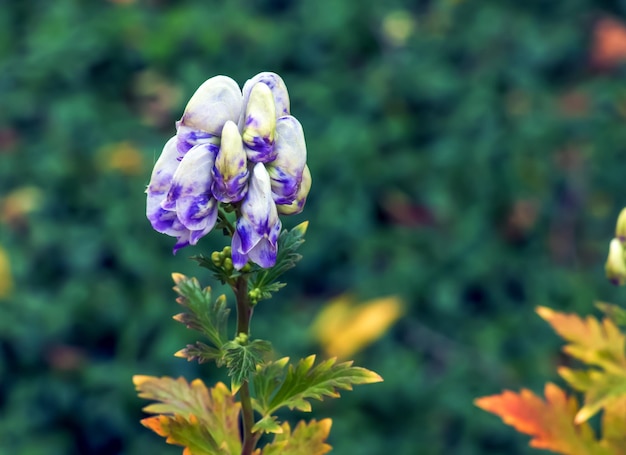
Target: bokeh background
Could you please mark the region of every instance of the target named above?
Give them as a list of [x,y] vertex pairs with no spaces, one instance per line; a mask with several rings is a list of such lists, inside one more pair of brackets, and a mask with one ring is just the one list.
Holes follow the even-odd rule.
[[171,255],[172,239],[152,231],[144,215],[144,190],[154,163],[194,89],[212,75],[225,74],[242,83],[258,71],[276,71],[285,78],[292,100],[292,111],[304,126],[314,183],[304,214],[285,220],[287,227],[310,220],[302,263],[286,277],[289,284],[273,301],[263,302],[254,316],[254,336],[271,338],[280,354],[296,357],[313,352],[328,355],[308,326],[339,295],[357,302],[397,295],[404,303],[404,315],[375,342],[351,354],[357,363],[379,372],[386,380],[317,404],[313,414],[294,417],[333,417],[331,441],[337,455],[531,454],[527,440],[471,404],[474,397],[526,386],[539,393],[545,381],[556,379],[560,341],[533,312],[538,303],[567,311],[592,312],[594,298],[617,302],[623,299],[603,278],[603,263],[617,214],[624,203],[626,136],[626,2],[615,0],[403,0],[240,0],[218,1],[184,0],[0,0],[0,453],[16,455],[180,454],[138,423],[143,403],[135,395],[130,377],[136,373],[204,378],[209,384],[223,378],[222,373],[175,358],[171,354],[197,337],[170,319],[177,311],[169,273],[183,272],[211,285],[208,272],[197,268],[187,257],[225,246],[219,235],[206,237],[197,248]]

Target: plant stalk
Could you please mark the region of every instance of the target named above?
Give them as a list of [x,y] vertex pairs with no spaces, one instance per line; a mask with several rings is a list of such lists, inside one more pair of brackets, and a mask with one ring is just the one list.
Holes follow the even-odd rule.
[[[241,455],[251,455],[257,443],[259,435],[254,434],[252,431],[254,424],[254,412],[252,406],[248,380],[243,382],[239,392],[242,408],[243,434],[243,445]],[[234,288],[237,304],[237,335],[241,333],[250,334],[250,321],[253,313],[253,309],[248,296],[248,282],[247,277],[241,276],[236,279]]]

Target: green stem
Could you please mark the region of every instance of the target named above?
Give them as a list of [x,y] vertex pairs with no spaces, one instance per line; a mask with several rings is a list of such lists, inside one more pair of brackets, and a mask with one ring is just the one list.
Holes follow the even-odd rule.
[[225,227],[228,232],[229,236],[232,237],[235,231],[235,227],[234,226],[229,220],[225,211],[220,207],[218,210],[218,214],[219,220],[223,222]]
[[[248,381],[244,381],[239,391],[242,408],[243,434],[244,437],[241,455],[251,455],[256,445],[259,436],[251,431],[255,423]],[[253,313],[253,309],[248,296],[248,284],[247,277],[241,276],[236,279],[234,288],[237,304],[237,335],[241,333],[250,334],[250,321]]]

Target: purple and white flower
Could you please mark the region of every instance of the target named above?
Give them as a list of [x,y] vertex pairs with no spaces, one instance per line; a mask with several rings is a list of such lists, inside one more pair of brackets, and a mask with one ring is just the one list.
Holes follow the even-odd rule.
[[225,76],[216,76],[203,83],[190,99],[180,120],[176,125],[177,134],[168,141],[155,165],[147,191],[147,216],[156,231],[178,238],[173,252],[187,245],[194,245],[215,226],[220,204],[231,204],[239,216],[232,240],[232,257],[235,268],[240,270],[249,260],[265,268],[275,265],[281,224],[277,214],[293,214],[301,212],[311,186],[311,175],[306,164],[306,148],[303,131],[299,122],[290,115],[289,96],[283,80],[275,73],[263,72],[248,80],[241,91],[235,81]]

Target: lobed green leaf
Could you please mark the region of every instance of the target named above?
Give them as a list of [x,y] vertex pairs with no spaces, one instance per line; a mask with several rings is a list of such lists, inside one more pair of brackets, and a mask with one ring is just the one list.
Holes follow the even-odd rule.
[[177,315],[173,318],[191,329],[201,332],[209,339],[217,351],[205,345],[197,344],[195,348],[190,346],[178,352],[178,356],[184,356],[189,360],[197,359],[202,362],[221,357],[222,347],[227,341],[227,323],[230,310],[226,305],[226,296],[222,295],[212,302],[211,287],[202,288],[196,278],[189,278],[181,274],[172,274],[176,285],[174,289],[179,295],[177,302],[185,308],[186,312]]
[[307,412],[311,411],[310,399],[321,400],[325,397],[339,397],[338,389],[351,390],[353,385],[379,382],[383,379],[377,374],[364,368],[353,367],[351,362],[336,363],[335,357],[324,361],[315,366],[315,354],[299,361],[295,366],[291,364],[287,366],[288,358],[284,358],[274,362],[269,362],[258,366],[254,381],[256,396],[255,408],[264,415],[270,415],[280,408],[285,407]]

